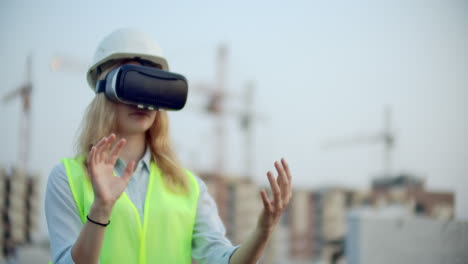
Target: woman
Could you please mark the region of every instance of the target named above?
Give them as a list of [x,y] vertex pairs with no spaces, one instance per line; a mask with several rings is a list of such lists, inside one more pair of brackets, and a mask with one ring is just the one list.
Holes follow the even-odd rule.
[[[225,236],[225,230],[217,212],[216,206],[204,183],[189,171],[185,170],[177,160],[169,141],[168,118],[166,111],[143,110],[134,106],[110,101],[103,93],[97,93],[86,112],[78,142],[78,149],[76,158],[65,159],[53,169],[49,177],[46,191],[45,208],[51,246],[52,263],[191,263],[192,258],[201,263],[256,263],[262,254],[266,244],[291,196],[291,174],[285,159],[274,163],[277,173],[277,178],[270,172],[266,173],[274,196],[270,201],[264,189],[260,192],[264,207],[259,217],[257,227],[241,246],[233,246]],[[97,80],[104,78],[109,71],[123,64],[134,64],[168,70],[168,65],[158,45],[143,33],[129,29],[121,29],[112,33],[103,40],[96,51],[94,64],[88,72],[88,81],[93,91]]]

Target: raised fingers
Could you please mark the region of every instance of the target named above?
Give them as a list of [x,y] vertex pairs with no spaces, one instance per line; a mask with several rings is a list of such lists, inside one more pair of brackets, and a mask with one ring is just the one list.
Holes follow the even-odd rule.
[[124,139],[120,139],[114,147],[111,152],[109,158],[111,163],[114,164],[117,160],[119,156],[120,152],[125,144],[126,144],[126,140]]
[[108,137],[103,137],[95,146],[96,150],[95,157],[94,161],[96,162],[100,162],[102,159],[102,152],[105,146],[106,146],[107,138]]
[[116,139],[116,136],[113,132],[108,138],[107,136],[107,140],[106,145],[103,150],[103,155],[104,153],[106,157],[108,157],[110,156],[105,154],[108,154],[110,150],[113,145],[113,144]]
[[284,169],[285,169],[289,182],[290,184],[292,180],[292,175],[290,171],[289,166],[284,158],[282,158],[281,161],[282,164]]
[[92,147],[88,154],[87,161],[88,167],[92,166],[92,165],[94,162],[96,148],[97,147],[93,146]]
[[285,159],[283,158],[282,157],[281,162],[281,163],[277,162],[277,167],[276,167],[280,175],[278,176],[281,180],[279,182],[282,194],[283,202],[287,204],[289,201],[292,195],[291,188],[291,183],[292,177]]
[[272,205],[268,198],[268,195],[267,195],[265,190],[262,190],[260,191],[262,199],[264,206],[265,209],[271,213],[274,213],[274,210]]
[[278,173],[277,181],[280,187],[282,193],[283,199],[284,201],[287,197],[287,191],[289,187],[289,180],[284,169],[280,163],[276,161],[274,164],[276,169]]
[[272,172],[268,171],[267,175],[273,194],[274,199],[275,211],[277,210],[281,210],[283,206],[282,204],[281,195],[281,191],[276,180],[275,180]]

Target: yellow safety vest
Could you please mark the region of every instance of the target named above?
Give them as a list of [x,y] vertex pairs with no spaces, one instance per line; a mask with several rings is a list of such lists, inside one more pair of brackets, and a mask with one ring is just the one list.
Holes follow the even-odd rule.
[[[195,221],[196,211],[199,193],[198,183],[192,173],[187,170],[190,193],[186,195],[177,194],[167,189],[163,180],[160,169],[151,161],[150,175],[144,208],[144,221],[142,226],[138,211],[125,192],[119,198],[113,208],[110,218],[110,223],[106,228],[103,244],[99,258],[101,264],[124,264],[135,263],[144,264],[148,263],[161,264],[177,263],[178,264],[191,263],[192,234]],[[90,180],[86,175],[86,171],[83,165],[83,156],[72,159],[63,159],[70,187],[79,212],[83,225],[94,199],[94,194]]]

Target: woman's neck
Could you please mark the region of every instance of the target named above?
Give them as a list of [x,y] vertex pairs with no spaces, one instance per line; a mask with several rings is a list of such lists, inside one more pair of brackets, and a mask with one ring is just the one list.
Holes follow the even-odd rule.
[[133,160],[137,162],[142,158],[145,152],[146,148],[146,138],[144,133],[138,133],[140,134],[123,135],[119,135],[120,138],[124,138],[126,139],[126,143],[120,153],[119,157],[127,164],[131,161]]

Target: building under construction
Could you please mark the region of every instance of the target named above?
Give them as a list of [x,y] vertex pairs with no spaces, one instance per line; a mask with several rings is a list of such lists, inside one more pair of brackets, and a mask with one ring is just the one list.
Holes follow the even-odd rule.
[[0,210],[1,214],[0,225],[0,241],[1,249],[0,260],[15,258],[17,247],[29,244],[33,242],[33,233],[38,229],[39,211],[39,192],[38,187],[39,179],[38,175],[29,175],[22,169],[16,168],[8,172],[3,168],[0,168]]
[[391,178],[387,177],[373,181],[371,190],[355,190],[347,188],[333,187],[310,190],[295,190],[289,211],[288,218],[290,237],[289,255],[293,259],[301,260],[320,259],[325,260],[330,264],[344,258],[345,239],[347,234],[347,216],[350,210],[354,208],[363,207],[377,210],[384,208],[395,206],[402,208],[409,215],[426,217],[439,220],[450,221],[454,219],[455,201],[454,193],[426,190],[424,181],[417,177],[406,175],[401,175]]

